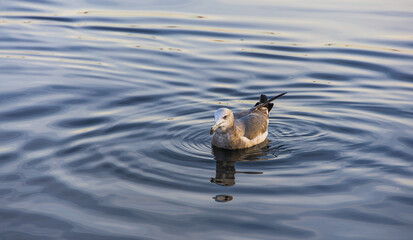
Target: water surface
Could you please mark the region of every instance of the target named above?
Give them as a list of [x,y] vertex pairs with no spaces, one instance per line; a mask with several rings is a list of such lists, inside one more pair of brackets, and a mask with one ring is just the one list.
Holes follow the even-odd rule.
[[[410,239],[413,234],[413,34],[413,4],[408,1],[310,1],[293,2],[285,1],[140,1],[20,1],[3,1],[0,19],[0,239],[329,239]],[[273,96],[282,92],[289,93],[277,100],[270,118],[268,141],[247,150],[229,151],[211,147],[209,133],[215,110],[220,107],[241,110],[253,106],[261,94]]]

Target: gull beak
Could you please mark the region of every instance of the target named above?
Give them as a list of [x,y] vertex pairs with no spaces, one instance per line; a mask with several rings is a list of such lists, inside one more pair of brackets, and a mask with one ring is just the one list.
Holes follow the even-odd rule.
[[216,121],[210,131],[210,135],[212,135],[219,126],[219,125]]

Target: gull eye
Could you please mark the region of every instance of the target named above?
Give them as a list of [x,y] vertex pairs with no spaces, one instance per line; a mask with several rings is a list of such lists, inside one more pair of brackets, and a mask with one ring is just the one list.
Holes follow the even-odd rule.
[[225,121],[228,117],[228,115],[225,115],[223,118]]

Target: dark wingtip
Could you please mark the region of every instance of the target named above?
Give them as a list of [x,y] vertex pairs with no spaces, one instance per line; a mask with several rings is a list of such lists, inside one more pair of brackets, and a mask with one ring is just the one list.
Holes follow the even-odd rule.
[[268,103],[270,104],[267,104],[268,113],[271,111],[274,105],[273,103]]
[[262,94],[261,93],[259,103],[265,103],[268,99],[266,95]]
[[283,92],[285,93],[282,93],[276,96],[269,100],[269,102],[270,102],[278,98],[283,96],[283,95],[287,94],[287,92]]
[[261,102],[262,97],[265,96],[265,98],[267,97],[266,96],[262,94],[260,97],[260,103],[255,104],[254,108],[256,109],[257,108],[267,106],[274,100],[278,98],[283,96],[283,95],[287,94],[287,92],[283,92],[285,93],[282,93],[268,100],[266,99],[266,101],[262,103]]
[[274,97],[267,101],[265,102],[268,103],[269,103],[278,98],[283,96],[283,95],[287,94],[287,92],[283,92],[285,93],[282,93]]

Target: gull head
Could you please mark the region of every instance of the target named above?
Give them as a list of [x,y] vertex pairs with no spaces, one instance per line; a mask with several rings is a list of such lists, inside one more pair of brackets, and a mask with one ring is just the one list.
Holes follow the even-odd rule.
[[214,113],[215,121],[213,127],[211,128],[210,135],[212,135],[215,131],[220,132],[226,132],[234,123],[234,118],[233,114],[231,110],[227,108],[220,108]]

